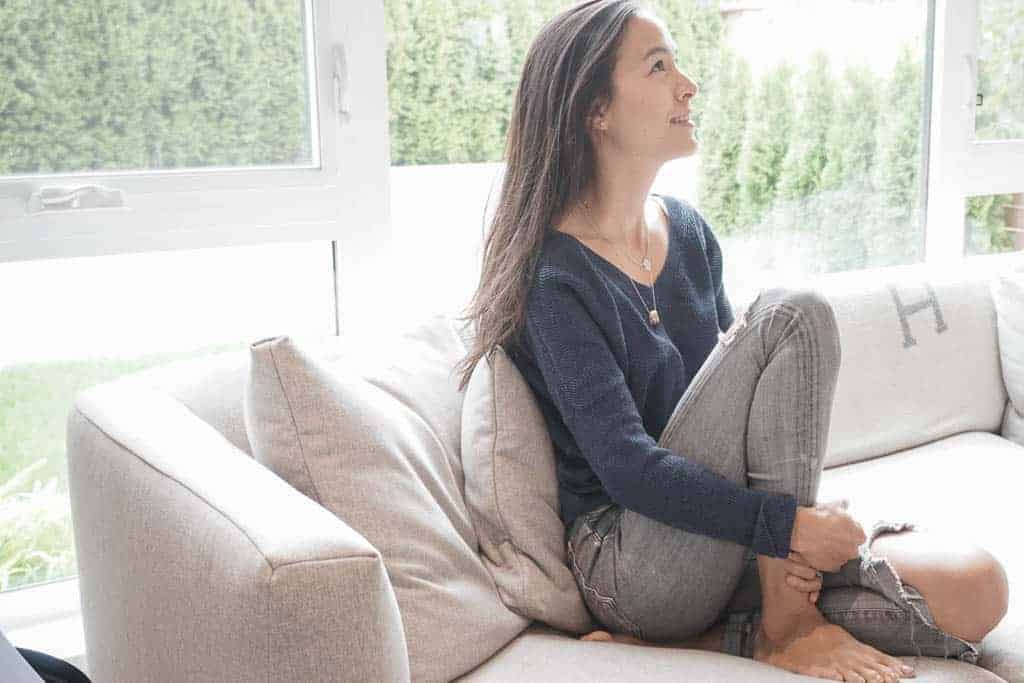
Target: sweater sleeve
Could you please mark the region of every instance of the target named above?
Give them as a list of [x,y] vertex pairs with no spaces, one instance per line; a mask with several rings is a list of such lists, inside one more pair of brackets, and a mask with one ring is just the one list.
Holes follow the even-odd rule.
[[751,548],[756,553],[776,557],[787,557],[796,510],[795,496],[750,489],[736,484],[699,463],[660,445],[647,433],[623,372],[603,332],[585,303],[586,291],[571,282],[552,277],[538,279],[529,295],[524,329],[553,402],[588,463],[614,502],[671,526],[699,534],[729,540]]

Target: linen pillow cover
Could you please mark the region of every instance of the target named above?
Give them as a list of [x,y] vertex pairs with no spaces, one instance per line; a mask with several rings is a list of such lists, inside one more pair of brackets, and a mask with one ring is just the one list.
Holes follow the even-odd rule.
[[559,516],[558,486],[553,446],[541,412],[529,386],[500,344],[491,354],[480,359],[471,374],[463,404],[461,452],[466,481],[465,499],[479,541],[482,560],[494,579],[502,600],[511,610],[563,630],[580,633],[596,629],[567,564],[563,524]]
[[479,556],[473,530],[466,522],[459,482],[440,438],[428,421],[411,407],[416,402],[367,380],[347,361],[326,365],[285,335],[258,341],[250,345],[251,364],[244,397],[244,418],[254,457],[306,495],[315,500],[363,535],[382,554],[402,615],[412,681],[450,681],[482,663],[529,625],[529,620],[505,608]]

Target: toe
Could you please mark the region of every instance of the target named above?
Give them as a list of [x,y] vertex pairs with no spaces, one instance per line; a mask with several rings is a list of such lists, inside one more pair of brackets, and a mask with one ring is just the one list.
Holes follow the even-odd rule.
[[914,677],[914,668],[906,664],[901,659],[892,658],[887,664],[902,677]]
[[581,637],[581,640],[590,641],[612,641],[613,637],[609,632],[601,630],[596,630]]
[[865,679],[870,683],[878,682],[879,683],[892,683],[899,678],[888,668],[880,664],[874,663],[870,663],[863,668],[861,672]]
[[844,681],[844,677],[835,669],[831,669],[823,667],[814,667],[808,671],[808,675],[830,680]]

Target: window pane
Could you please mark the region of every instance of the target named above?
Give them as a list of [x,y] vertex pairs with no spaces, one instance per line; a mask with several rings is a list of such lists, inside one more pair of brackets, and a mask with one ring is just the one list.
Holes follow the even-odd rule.
[[883,0],[867,3],[852,0],[721,3],[723,26],[715,65],[703,83],[703,94],[695,102],[704,114],[698,133],[701,139],[698,205],[724,242],[726,281],[736,300],[747,301],[763,286],[800,280],[808,275],[912,263],[924,260],[924,245],[921,158],[927,3],[923,0]]
[[981,95],[980,102],[976,109],[976,138],[984,140],[999,140],[1024,138],[1024,5],[1018,0],[979,0],[979,47],[978,90]]
[[19,293],[0,300],[4,331],[0,349],[0,591],[76,574],[68,498],[65,445],[66,418],[78,391],[130,372],[176,359],[229,350],[244,350],[249,342],[279,334],[317,339],[334,333],[332,269],[330,243],[316,242],[21,262],[0,264],[0,291]]
[[488,198],[492,207],[500,187],[505,139],[514,92],[529,43],[544,22],[561,9],[576,3],[572,0],[499,0],[487,3],[465,0],[437,3],[414,0],[385,0],[391,165],[391,211],[396,265],[416,287],[404,287],[395,299],[405,306],[405,318],[426,316],[441,311],[452,311],[466,304],[478,277]]
[[[709,0],[659,0],[652,4],[680,48],[679,67],[700,85],[693,116],[700,147],[696,154],[663,164],[651,191],[673,195],[697,206],[724,242],[727,289],[738,300],[775,280],[815,273],[910,263],[923,260],[921,145],[927,0],[732,2]],[[543,23],[574,2],[551,0],[425,3],[412,0],[386,0],[393,220],[400,259],[417,284],[412,312],[451,309],[467,301],[478,280],[483,235],[488,228],[483,208],[495,206],[504,164],[505,133],[526,50]]]
[[98,2],[33,1],[0,4],[0,176],[95,171],[138,171],[230,166],[309,165],[313,163],[307,66],[305,0],[197,3],[180,0],[153,3],[134,0],[105,0]]
[[1024,192],[1014,194],[968,197],[965,224],[965,255],[989,254],[1024,251]]

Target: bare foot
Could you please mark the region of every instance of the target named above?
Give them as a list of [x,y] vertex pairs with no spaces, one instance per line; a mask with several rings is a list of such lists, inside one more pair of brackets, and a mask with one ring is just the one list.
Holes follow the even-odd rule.
[[714,626],[693,638],[681,641],[657,642],[644,641],[628,634],[615,634],[602,630],[596,630],[584,635],[579,639],[589,641],[612,641],[635,645],[688,649],[699,649],[720,652],[722,637],[724,630],[724,623]]
[[611,641],[637,645],[652,645],[646,641],[643,641],[627,634],[613,634],[609,632],[601,630],[596,630],[584,635],[580,637],[581,640],[588,641]]
[[904,678],[915,677],[914,671],[900,660],[859,641],[843,628],[826,620],[819,612],[804,621],[786,637],[772,641],[760,627],[755,636],[753,658],[760,661],[800,674],[841,681],[882,681],[889,682]]

